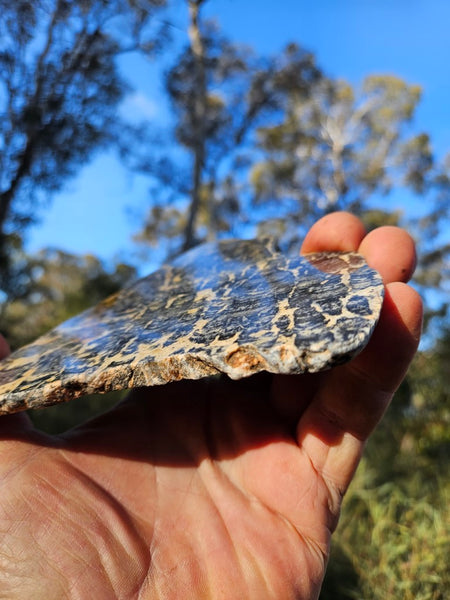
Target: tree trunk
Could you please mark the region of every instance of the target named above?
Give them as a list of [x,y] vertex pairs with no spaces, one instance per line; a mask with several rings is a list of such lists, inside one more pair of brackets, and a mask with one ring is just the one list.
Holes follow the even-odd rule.
[[206,133],[205,127],[207,100],[205,65],[205,50],[200,30],[199,15],[200,6],[205,0],[189,0],[189,7],[190,23],[188,31],[195,66],[196,96],[194,106],[194,121],[196,133],[196,138],[193,150],[194,154],[194,165],[190,207],[184,237],[183,252],[195,246],[195,233],[196,221],[200,205],[200,196],[203,180],[203,171],[205,155]]

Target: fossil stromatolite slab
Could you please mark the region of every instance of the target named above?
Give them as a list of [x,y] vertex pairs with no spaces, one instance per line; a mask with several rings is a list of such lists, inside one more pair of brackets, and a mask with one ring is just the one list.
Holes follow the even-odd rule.
[[303,257],[286,257],[261,242],[236,240],[200,246],[93,308],[64,323],[33,343],[20,349],[0,363],[0,414],[57,403],[88,393],[165,383],[184,378],[196,379],[220,372],[237,379],[264,370],[276,373],[316,372],[347,360],[364,347],[377,321],[382,302],[383,288],[380,276],[366,265],[362,257],[355,254],[314,254]]

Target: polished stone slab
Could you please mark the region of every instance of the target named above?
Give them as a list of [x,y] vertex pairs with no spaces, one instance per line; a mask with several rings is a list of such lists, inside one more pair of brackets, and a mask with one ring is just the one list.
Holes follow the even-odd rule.
[[317,372],[349,360],[365,346],[379,317],[383,296],[383,283],[377,272],[367,266],[363,258],[355,253],[323,253],[297,257],[281,255],[270,244],[257,241],[231,240],[199,246],[94,307],[67,321],[32,343],[18,350],[0,363],[0,414],[59,403],[89,393],[161,384],[185,378],[197,379],[221,372],[237,380],[263,370],[275,373]]

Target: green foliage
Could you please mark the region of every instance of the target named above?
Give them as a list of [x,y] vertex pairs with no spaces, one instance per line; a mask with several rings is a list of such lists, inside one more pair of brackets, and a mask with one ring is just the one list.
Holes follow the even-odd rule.
[[336,534],[328,572],[321,596],[323,600],[330,598],[381,600],[388,598],[401,598],[405,600],[443,600],[450,584],[448,561],[450,549],[450,538],[448,504],[450,487],[441,474],[431,495],[423,486],[423,477],[412,476],[403,487],[395,481],[372,489],[364,483],[365,467],[364,462],[344,502],[340,525]]
[[400,598],[408,600],[444,600],[450,585],[450,572],[448,568],[448,557],[450,553],[450,481],[448,477],[448,462],[450,453],[450,383],[448,372],[450,353],[450,335],[447,330],[436,343],[433,349],[421,352],[417,356],[404,383],[397,394],[386,416],[369,442],[361,465],[344,501],[340,524],[336,533],[328,571],[320,599],[346,599],[383,600],[387,598]]
[[296,222],[310,222],[329,210],[346,209],[361,214],[372,196],[383,194],[402,184],[410,184],[419,190],[432,162],[428,137],[423,134],[416,136],[406,133],[420,97],[420,89],[393,76],[370,76],[365,79],[360,90],[354,89],[346,81],[323,79],[313,84],[308,98],[288,95],[286,110],[277,124],[261,127],[258,132],[260,145],[264,151],[263,160],[254,166],[252,176],[259,203],[284,197],[291,198],[295,203],[288,217]]
[[[432,461],[437,469],[444,472],[448,469],[448,460],[450,456],[450,374],[449,370],[450,358],[450,328],[446,327],[432,347],[418,354],[410,370],[410,378],[413,394],[408,425],[409,445],[414,447],[416,455],[423,461]],[[416,462],[420,466],[420,460]]]
[[32,258],[24,255],[23,260],[27,267],[27,278],[22,283],[22,295],[5,304],[0,315],[0,328],[13,349],[29,342],[58,324],[89,307],[122,288],[136,276],[134,267],[124,264],[116,264],[112,270],[108,270],[98,258],[90,255],[78,256],[52,249],[44,249]]

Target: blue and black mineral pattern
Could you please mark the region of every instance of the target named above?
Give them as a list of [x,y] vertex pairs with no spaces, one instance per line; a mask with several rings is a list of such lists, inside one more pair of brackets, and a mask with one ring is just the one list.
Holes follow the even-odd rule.
[[235,380],[263,370],[274,373],[318,372],[348,360],[365,346],[378,319],[383,299],[383,286],[380,276],[366,264],[362,257],[353,253],[319,253],[301,257],[285,256],[261,241],[231,240],[199,246],[94,307],[67,321],[32,343],[18,350],[0,363],[0,414],[66,401],[84,394],[166,383],[182,379],[196,379],[222,372]]

